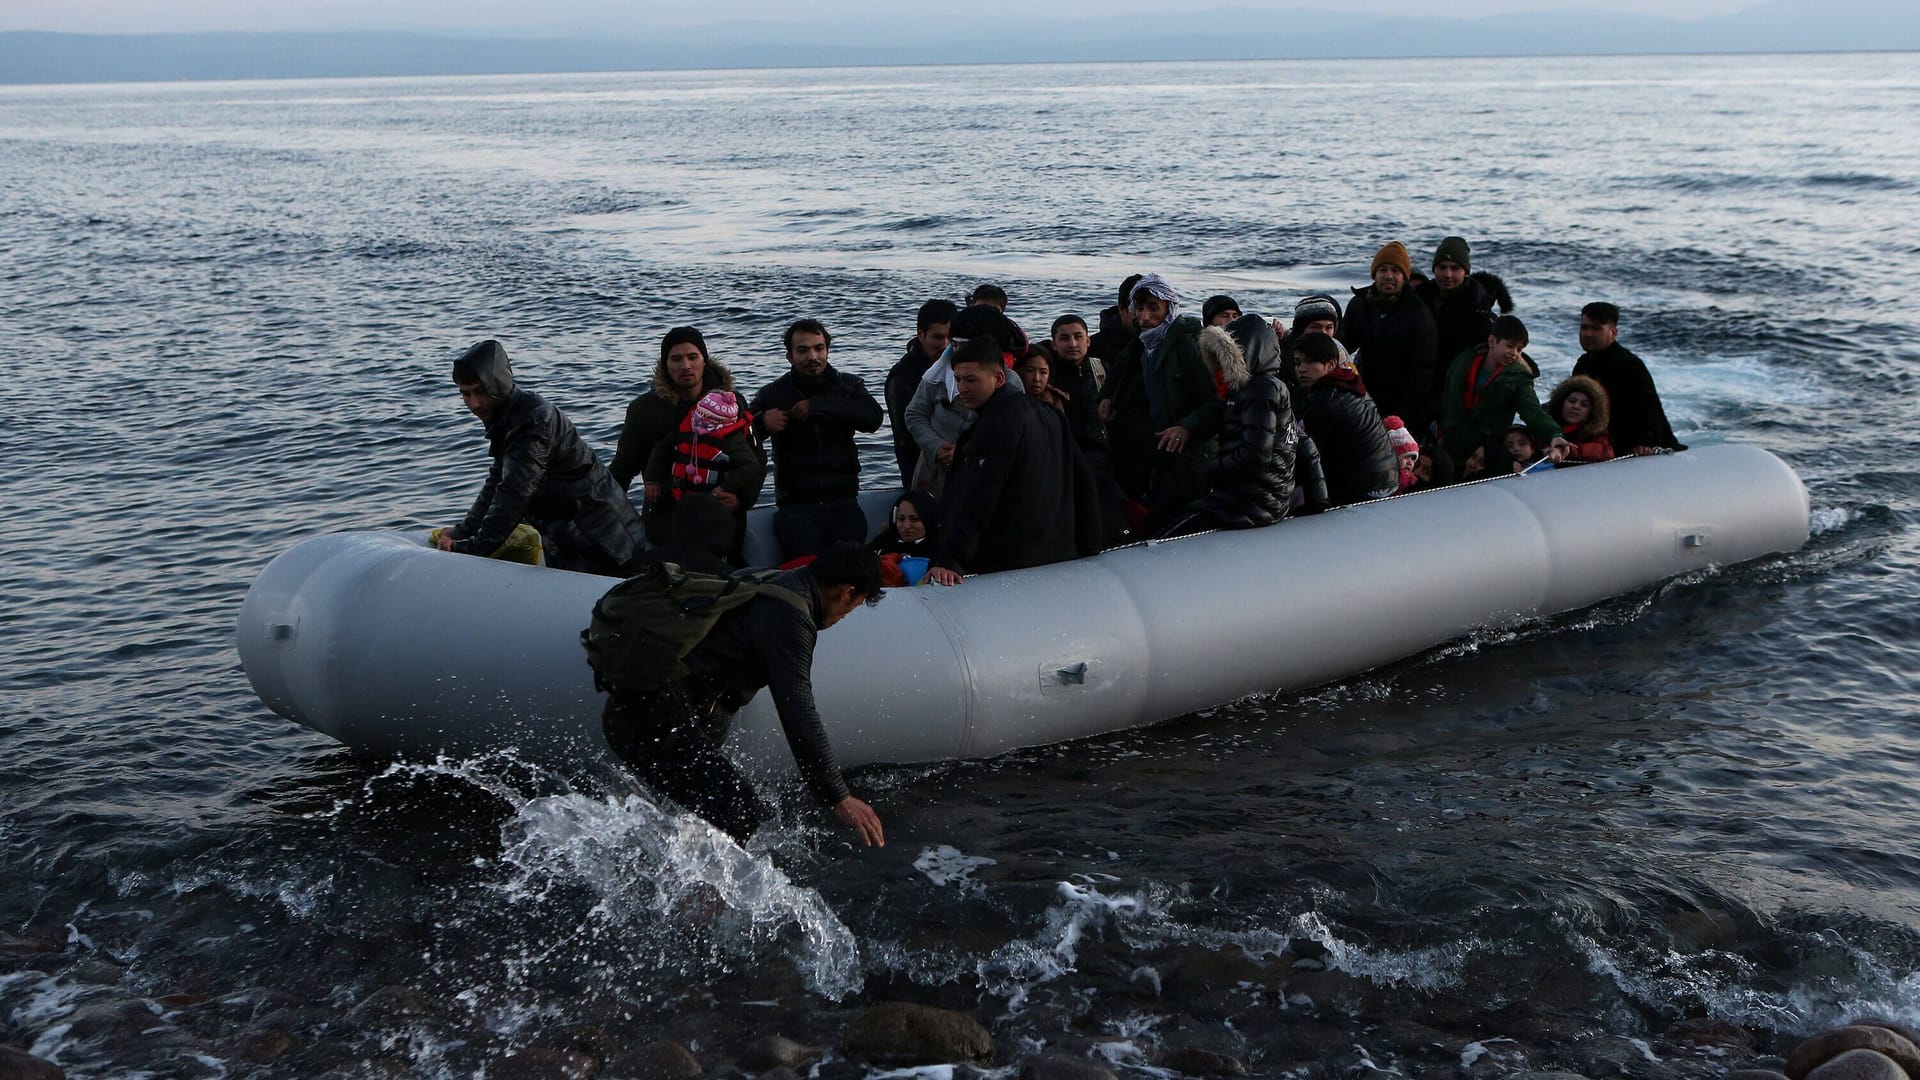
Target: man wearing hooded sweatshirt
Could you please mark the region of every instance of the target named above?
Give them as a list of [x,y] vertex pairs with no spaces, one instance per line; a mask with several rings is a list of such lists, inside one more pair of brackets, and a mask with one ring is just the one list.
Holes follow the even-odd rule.
[[616,576],[632,568],[642,547],[642,526],[638,514],[566,415],[535,393],[516,386],[506,350],[492,339],[476,343],[455,361],[451,373],[465,406],[484,423],[493,461],[486,481],[462,524],[440,531],[441,550],[486,556],[495,553],[519,523],[529,523],[540,532],[549,567]]
[[1505,315],[1495,319],[1486,343],[1461,353],[1450,366],[1443,399],[1442,440],[1452,459],[1463,462],[1481,444],[1500,441],[1518,417],[1538,443],[1548,443],[1547,456],[1556,463],[1563,460],[1570,447],[1559,426],[1540,405],[1533,383],[1539,370],[1523,352],[1530,336],[1523,322],[1515,316]]
[[1578,338],[1584,352],[1573,367],[1572,375],[1591,377],[1603,386],[1610,398],[1612,411],[1610,434],[1617,453],[1643,456],[1666,450],[1685,450],[1685,446],[1677,441],[1650,373],[1643,360],[1617,342],[1620,309],[1611,303],[1595,302],[1582,307]]
[[1206,473],[1226,409],[1225,400],[1199,351],[1200,318],[1180,315],[1177,293],[1160,274],[1147,274],[1133,287],[1132,316],[1139,335],[1123,359],[1110,373],[1102,392],[1101,415],[1107,424],[1116,477],[1127,494],[1146,503],[1148,514],[1143,526],[1150,534],[1206,490]]
[[757,436],[771,439],[777,510],[772,524],[786,560],[819,553],[835,542],[865,543],[867,523],[857,501],[860,465],[855,432],[875,433],[886,414],[858,376],[838,371],[829,364],[830,335],[819,321],[801,318],[786,329],[783,340],[791,370],[756,394],[750,407]]
[[1338,331],[1338,340],[1353,354],[1357,367],[1382,415],[1399,415],[1418,436],[1423,436],[1439,412],[1434,372],[1438,330],[1429,309],[1414,295],[1410,285],[1411,263],[1406,247],[1397,241],[1383,245],[1375,255],[1370,268],[1373,285],[1355,290]]

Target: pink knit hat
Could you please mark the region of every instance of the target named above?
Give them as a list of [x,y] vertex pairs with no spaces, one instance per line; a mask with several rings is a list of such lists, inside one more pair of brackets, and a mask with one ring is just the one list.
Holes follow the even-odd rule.
[[739,417],[739,408],[734,393],[716,390],[707,393],[696,403],[692,415],[692,428],[700,434],[710,434],[736,422]]
[[1389,441],[1395,455],[1416,454],[1420,451],[1418,444],[1399,416],[1389,416],[1383,421]]

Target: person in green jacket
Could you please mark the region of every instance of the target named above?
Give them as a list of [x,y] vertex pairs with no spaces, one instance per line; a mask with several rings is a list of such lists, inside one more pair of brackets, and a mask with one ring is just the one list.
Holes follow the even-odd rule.
[[1453,359],[1447,374],[1442,401],[1441,433],[1445,448],[1455,461],[1465,461],[1477,445],[1502,440],[1517,416],[1547,449],[1548,457],[1558,464],[1571,448],[1560,428],[1540,405],[1533,383],[1539,371],[1523,351],[1530,337],[1522,320],[1505,314],[1494,320],[1487,342],[1462,351]]
[[1140,535],[1149,535],[1171,515],[1207,492],[1207,472],[1227,410],[1222,388],[1202,358],[1199,346],[1201,319],[1180,315],[1177,293],[1160,274],[1147,274],[1133,287],[1130,304],[1138,338],[1110,372],[1102,391],[1098,414],[1107,425],[1116,478],[1127,495],[1144,503],[1148,512]]

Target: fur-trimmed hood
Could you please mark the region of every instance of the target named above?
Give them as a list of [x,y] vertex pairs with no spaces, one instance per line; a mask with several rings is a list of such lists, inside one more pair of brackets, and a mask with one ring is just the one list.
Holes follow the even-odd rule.
[[1562,382],[1553,390],[1546,407],[1546,412],[1557,423],[1562,423],[1562,408],[1567,397],[1576,390],[1585,392],[1593,403],[1593,412],[1587,423],[1572,435],[1580,437],[1573,441],[1584,441],[1609,433],[1611,414],[1609,397],[1603,386],[1591,377],[1580,375],[1570,377]]
[[1249,380],[1249,367],[1245,356],[1232,335],[1224,328],[1216,326],[1205,326],[1199,336],[1199,349],[1201,357],[1210,370],[1215,371],[1230,390],[1237,390]]
[[[695,398],[715,390],[731,391],[735,389],[733,377],[728,369],[716,360],[709,356],[704,359],[702,386]],[[656,364],[651,389],[653,393],[668,401],[679,400],[673,392],[667,376],[666,360],[663,356]]]

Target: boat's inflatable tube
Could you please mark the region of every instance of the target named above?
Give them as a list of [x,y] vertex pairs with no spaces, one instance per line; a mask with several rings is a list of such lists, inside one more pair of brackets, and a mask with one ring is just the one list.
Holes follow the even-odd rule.
[[[1789,466],[1757,447],[1725,445],[1468,485],[1340,510],[1271,527],[1127,547],[1075,562],[969,579],[959,587],[898,589],[820,637],[813,671],[817,700],[843,765],[977,757],[1152,723],[1261,691],[1311,686],[1383,665],[1482,627],[1572,610],[1686,572],[1798,549],[1809,536],[1808,494]],[[366,753],[468,755],[509,746],[531,760],[573,766],[606,753],[598,725],[603,699],[595,690],[577,637],[609,579],[437,552],[413,534],[353,533],[309,539],[276,558],[252,585],[239,614],[238,649],[251,684],[272,709]],[[756,759],[786,755],[769,697],[762,693],[738,717],[736,745]]]

